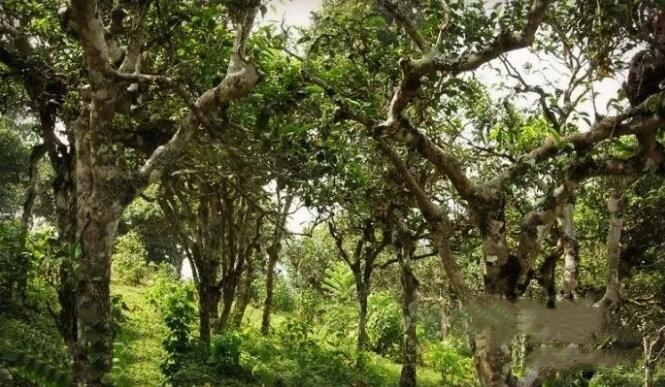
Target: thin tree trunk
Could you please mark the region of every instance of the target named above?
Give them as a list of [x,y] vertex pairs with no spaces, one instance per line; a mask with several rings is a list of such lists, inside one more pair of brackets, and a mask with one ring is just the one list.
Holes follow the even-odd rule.
[[[31,151],[28,178],[29,178],[25,194],[23,206],[23,211],[21,219],[21,245],[25,248],[30,230],[32,226],[32,215],[36,193],[36,189],[38,181],[37,170],[38,164],[47,149],[44,143],[33,147]],[[26,297],[28,270],[28,257],[24,254],[20,254],[17,258],[19,262],[19,269],[16,278],[16,294],[20,302],[26,302]]]
[[579,257],[579,245],[576,239],[573,221],[573,205],[569,203],[563,207],[560,217],[560,221],[562,232],[562,239],[564,258],[564,263],[563,286],[562,293],[564,299],[573,300],[577,298],[577,285]]
[[227,328],[235,296],[236,285],[235,283],[224,287],[222,294],[222,309],[218,323],[217,328],[217,332],[223,332]]
[[603,297],[596,305],[599,306],[612,306],[617,304],[619,300],[619,265],[621,250],[620,244],[623,225],[623,196],[622,191],[625,184],[621,183],[609,190],[609,195],[607,201],[607,206],[610,218],[606,246],[607,246],[608,272],[607,284],[605,293]]
[[237,328],[241,327],[244,315],[252,297],[252,284],[255,277],[253,259],[248,259],[245,268],[245,274],[243,278],[238,299],[235,305],[232,321],[232,325]]
[[270,322],[272,305],[273,301],[275,268],[279,258],[279,254],[281,250],[281,240],[283,236],[286,222],[293,198],[291,194],[287,193],[283,203],[278,203],[279,207],[279,217],[276,222],[271,243],[267,250],[268,258],[266,277],[266,296],[262,316],[261,333],[265,336],[269,335],[270,327]]
[[361,280],[356,280],[358,308],[358,321],[357,344],[357,349],[359,353],[368,350],[368,345],[367,324],[368,302],[368,295],[369,291]]
[[[416,291],[418,282],[412,270],[409,257],[403,258],[400,253],[400,262],[401,280],[403,292],[402,297],[402,310],[404,321],[403,360],[399,385],[402,387],[415,387],[417,375],[417,348],[416,325],[416,316],[417,306]],[[405,252],[407,255],[411,252]]]
[[271,311],[273,300],[275,268],[278,257],[277,253],[269,249],[268,256],[268,260],[266,276],[266,297],[264,301],[264,306],[262,316],[261,331],[262,335],[266,336],[269,335]]
[[651,364],[647,363],[644,367],[644,387],[652,387],[654,386],[653,377],[653,367]]

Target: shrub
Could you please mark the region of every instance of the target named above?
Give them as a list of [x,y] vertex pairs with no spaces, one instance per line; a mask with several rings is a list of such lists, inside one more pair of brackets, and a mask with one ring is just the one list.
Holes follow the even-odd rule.
[[110,298],[111,304],[111,313],[112,333],[113,337],[116,337],[120,330],[121,325],[126,322],[128,318],[126,314],[129,310],[128,306],[123,300],[121,295],[111,294]]
[[290,312],[294,310],[296,302],[294,292],[293,290],[284,278],[276,274],[275,279],[276,279],[275,283],[273,303],[274,309],[275,311]]
[[425,361],[433,368],[439,371],[441,375],[443,385],[454,387],[470,387],[476,385],[473,358],[462,355],[462,351],[449,341],[431,343],[425,354]]
[[138,234],[133,231],[131,231],[126,234],[118,238],[115,245],[115,251],[112,257],[113,267],[113,272],[121,282],[130,285],[139,285],[144,278],[147,272],[146,259],[147,261],[147,252]]
[[162,320],[167,329],[162,345],[166,353],[160,363],[160,368],[165,378],[165,385],[179,386],[186,385],[179,381],[181,377],[180,373],[184,369],[193,348],[191,341],[191,327],[196,319],[196,309],[194,303],[194,290],[190,284],[181,282],[174,277],[173,271],[169,265],[163,264],[155,275],[155,281],[147,293],[147,300],[159,309]]
[[373,351],[379,354],[391,357],[394,359],[399,359],[401,354],[403,331],[403,324],[400,306],[392,296],[388,293],[383,292],[370,295],[368,302],[368,316],[367,331],[371,347]]
[[0,221],[0,304],[3,302],[10,302],[19,290],[21,279],[27,275],[26,259],[21,241],[21,231],[17,222],[11,220],[7,221]]
[[223,370],[227,373],[233,373],[239,369],[240,359],[240,354],[241,336],[236,330],[229,330],[220,334],[212,336],[210,348],[210,356],[208,359],[208,364],[218,365]]

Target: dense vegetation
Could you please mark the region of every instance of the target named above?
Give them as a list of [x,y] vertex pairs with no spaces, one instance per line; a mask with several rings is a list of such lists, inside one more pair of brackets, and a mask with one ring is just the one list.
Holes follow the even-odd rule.
[[265,19],[286,5],[262,0],[3,0],[0,9],[0,386],[507,386],[665,386],[665,179],[665,4],[658,0],[324,0],[305,28]]

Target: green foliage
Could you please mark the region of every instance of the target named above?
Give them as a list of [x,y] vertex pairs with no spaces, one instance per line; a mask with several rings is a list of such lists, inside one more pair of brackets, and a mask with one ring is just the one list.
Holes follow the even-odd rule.
[[325,271],[325,276],[321,284],[321,288],[328,297],[344,302],[349,301],[353,297],[355,286],[355,280],[353,274],[346,264],[340,261],[336,262]]
[[22,232],[18,222],[10,220],[0,221],[0,304],[12,302],[18,291],[20,286],[21,277],[25,278],[27,274],[27,262],[29,258],[23,250],[22,239]]
[[280,312],[290,312],[294,310],[296,304],[296,300],[294,290],[288,282],[280,275],[275,275],[275,284],[273,298],[273,306],[275,311]]
[[10,122],[4,117],[0,117],[0,155],[2,155],[3,165],[0,169],[0,215],[13,214],[20,207],[21,195],[21,187],[27,175],[29,164],[30,151],[26,143],[16,131],[9,128]]
[[[159,263],[166,262],[176,266],[179,253],[165,215],[157,202],[151,202],[147,201],[142,198],[137,198],[124,211],[119,229],[120,233],[125,234],[132,230],[138,234],[147,252],[147,258],[149,262]],[[144,192],[148,196],[156,196],[157,191],[154,187],[150,187]]]
[[386,292],[372,293],[368,300],[368,311],[367,332],[369,337],[371,349],[377,353],[391,358],[396,360],[400,358],[402,349],[403,325],[401,310],[399,305],[391,294]]
[[135,231],[131,231],[126,234],[117,238],[114,248],[114,253],[112,258],[113,272],[121,282],[132,285],[138,285],[144,278],[147,271],[146,261],[147,257],[147,253],[139,236]]
[[443,385],[454,387],[471,387],[476,386],[474,366],[472,357],[464,356],[459,349],[451,342],[445,341],[441,342],[431,343],[427,349],[425,359],[426,363],[439,371],[441,376]]
[[148,299],[160,312],[162,320],[166,328],[166,333],[162,342],[165,353],[161,360],[160,367],[165,379],[165,385],[179,386],[179,372],[183,369],[188,355],[192,350],[191,333],[192,325],[196,319],[196,310],[194,302],[194,291],[191,286],[174,278],[172,268],[164,264],[156,275],[155,281],[148,293]]
[[220,334],[215,335],[211,338],[210,349],[210,356],[208,359],[208,364],[213,364],[219,366],[227,373],[231,374],[239,369],[240,363],[240,350],[241,338],[240,333],[234,330],[228,330]]
[[111,294],[110,300],[111,304],[111,320],[113,336],[116,337],[119,332],[121,327],[128,319],[127,312],[129,312],[129,309],[127,305],[123,300],[122,296],[117,294]]
[[625,366],[626,365],[618,365],[617,367],[611,368],[601,368],[594,376],[589,385],[589,387],[603,387],[607,386],[626,387],[638,387],[643,385],[643,382],[641,378],[642,375],[635,370]]
[[[0,369],[4,369],[17,385],[33,385],[53,387],[68,385],[71,381],[68,351],[58,332],[52,317],[45,312],[23,308],[0,306],[0,361]],[[11,383],[7,386],[15,385]]]

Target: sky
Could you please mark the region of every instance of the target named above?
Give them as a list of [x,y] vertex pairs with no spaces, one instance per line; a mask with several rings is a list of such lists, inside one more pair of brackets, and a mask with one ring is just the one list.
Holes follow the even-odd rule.
[[319,10],[321,7],[322,0],[272,0],[268,5],[268,11],[263,19],[266,22],[275,21],[279,22],[284,18],[286,25],[302,27],[309,25],[309,23],[311,12]]

